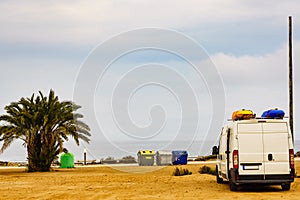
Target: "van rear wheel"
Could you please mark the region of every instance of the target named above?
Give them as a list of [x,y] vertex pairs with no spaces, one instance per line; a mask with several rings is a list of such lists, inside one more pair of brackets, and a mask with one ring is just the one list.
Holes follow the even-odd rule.
[[282,184],[282,186],[281,184],[282,190],[286,191],[290,190],[290,183],[286,184]]

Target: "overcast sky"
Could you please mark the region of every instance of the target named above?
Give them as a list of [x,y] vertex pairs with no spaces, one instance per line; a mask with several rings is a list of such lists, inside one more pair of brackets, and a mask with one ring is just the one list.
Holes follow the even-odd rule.
[[[46,94],[53,88],[62,101],[72,99],[83,107],[80,111],[85,115],[84,121],[90,125],[93,135],[90,149],[96,148],[101,140],[110,142],[119,141],[175,140],[179,139],[192,140],[216,140],[218,132],[234,110],[245,108],[251,109],[260,116],[264,110],[277,107],[288,112],[288,54],[287,50],[288,32],[288,15],[293,16],[295,117],[295,136],[298,141],[300,126],[297,121],[300,108],[297,103],[300,99],[299,91],[300,85],[299,58],[300,52],[300,2],[296,0],[276,1],[243,0],[147,1],[130,0],[122,1],[22,1],[2,0],[0,4],[0,66],[1,86],[0,114],[4,113],[4,107],[11,102],[41,91]],[[214,68],[216,72],[198,72],[192,67],[196,65]],[[18,143],[0,156],[0,160],[11,156],[18,147]],[[111,62],[104,74],[100,74],[100,63],[106,59]],[[149,42],[147,48],[153,44],[154,49],[133,49],[135,44],[144,45],[143,41]],[[223,100],[225,106],[220,110],[221,122],[211,129],[214,120],[219,122],[217,108],[223,105]],[[123,49],[130,52],[124,55],[116,54]],[[162,30],[162,34],[151,33],[152,29]],[[89,68],[89,63],[96,63],[97,69]],[[126,33],[135,33],[127,38]],[[189,38],[192,44],[183,40]],[[138,34],[140,30],[145,30],[143,34]],[[177,132],[185,131],[186,135]],[[162,51],[160,45],[165,45]],[[178,48],[178,52],[171,51]],[[117,60],[109,60],[111,57]],[[86,96],[85,92],[92,97]]]

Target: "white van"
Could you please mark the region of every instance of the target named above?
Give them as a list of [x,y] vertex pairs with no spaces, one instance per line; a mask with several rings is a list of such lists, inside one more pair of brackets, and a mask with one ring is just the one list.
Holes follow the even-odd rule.
[[288,122],[283,119],[251,119],[249,120],[245,120],[233,121],[222,129],[219,142],[219,146],[217,150],[217,162],[216,166],[217,178],[217,183],[222,183],[224,180],[229,181],[230,189],[231,191],[237,190],[238,186],[242,184],[258,184],[281,185],[283,190],[290,190],[290,185],[294,180],[294,158],[293,141]]

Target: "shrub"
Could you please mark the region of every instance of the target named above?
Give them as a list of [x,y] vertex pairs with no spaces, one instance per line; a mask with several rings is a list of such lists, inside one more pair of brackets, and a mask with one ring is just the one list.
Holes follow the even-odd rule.
[[202,157],[198,157],[193,161],[206,161],[205,157],[201,156]]
[[133,157],[129,155],[130,156],[126,156],[119,160],[119,163],[137,163],[136,159]]
[[205,161],[210,160],[214,160],[218,157],[215,155],[211,155],[207,156],[199,156],[193,161]]
[[189,169],[182,168],[184,169],[176,167],[173,173],[173,176],[179,176],[190,175],[193,173],[188,170]]
[[207,174],[216,175],[216,170],[215,169],[211,169],[211,168],[205,165],[204,166],[200,168],[198,172],[201,174]]

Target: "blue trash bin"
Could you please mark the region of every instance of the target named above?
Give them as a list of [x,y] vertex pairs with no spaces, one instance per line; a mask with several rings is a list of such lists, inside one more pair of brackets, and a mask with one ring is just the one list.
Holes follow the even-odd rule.
[[176,150],[172,151],[172,161],[173,165],[185,165],[187,164],[188,154],[186,150]]

